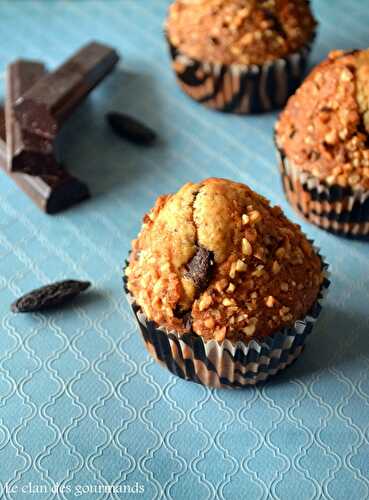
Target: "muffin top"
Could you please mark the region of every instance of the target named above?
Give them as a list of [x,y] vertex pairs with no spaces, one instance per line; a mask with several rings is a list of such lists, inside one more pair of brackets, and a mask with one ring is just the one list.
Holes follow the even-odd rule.
[[369,189],[369,49],[347,53],[337,51],[330,53],[328,59],[317,66],[294,95],[289,100],[276,126],[276,139],[277,145],[295,166],[323,180],[329,185],[337,185],[354,189]]
[[287,55],[297,51],[312,40],[316,24],[310,9],[308,0],[177,0],[171,5],[166,26],[168,36],[172,44],[187,56],[206,62],[226,64],[254,64],[258,65]]
[[142,228],[137,239],[133,241],[129,264],[126,269],[127,285],[136,302],[142,309],[148,318],[169,330],[185,333],[192,331],[208,340],[248,340],[254,337],[266,336],[304,317],[317,298],[323,278],[321,261],[299,227],[288,220],[277,206],[271,207],[266,199],[254,192],[245,185],[222,179],[211,178],[197,184],[187,183],[176,194],[160,196],[154,207],[144,218]]

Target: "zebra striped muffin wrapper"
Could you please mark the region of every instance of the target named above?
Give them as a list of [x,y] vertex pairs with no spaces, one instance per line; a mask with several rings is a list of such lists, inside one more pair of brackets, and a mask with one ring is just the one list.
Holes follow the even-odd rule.
[[354,238],[368,239],[369,235],[369,191],[363,190],[354,190],[350,187],[343,187],[336,185],[328,185],[308,172],[301,171],[277,148],[283,188],[287,198],[294,209],[308,221],[328,231],[338,235]]
[[173,68],[180,86],[185,93],[198,102],[210,108],[220,111],[239,114],[259,113],[282,108],[288,99],[300,85],[304,77],[313,39],[300,50],[283,58],[268,62],[262,65],[226,65],[202,62],[187,56],[174,46],[167,37]]
[[321,259],[324,278],[316,301],[303,319],[296,321],[293,326],[280,330],[272,335],[259,340],[253,339],[247,343],[240,341],[234,343],[227,339],[220,343],[214,340],[207,341],[194,333],[180,334],[174,331],[168,331],[148,319],[129,292],[124,278],[126,295],[139,326],[146,348],[153,358],[172,373],[183,379],[198,383],[206,386],[220,388],[240,388],[256,384],[265,380],[291,364],[301,353],[317,319],[320,314],[325,296],[330,284],[328,266],[320,255],[318,249],[315,249]]

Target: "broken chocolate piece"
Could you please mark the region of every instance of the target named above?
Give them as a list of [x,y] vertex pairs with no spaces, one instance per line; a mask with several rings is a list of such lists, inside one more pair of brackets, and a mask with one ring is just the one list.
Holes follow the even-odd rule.
[[65,170],[55,164],[53,168],[49,168],[49,175],[33,176],[25,174],[8,172],[6,166],[6,142],[5,119],[4,109],[0,106],[0,168],[4,170],[9,176],[35,203],[40,209],[49,214],[55,214],[69,207],[90,197],[88,186],[72,176]]
[[5,106],[8,169],[13,172],[20,171],[25,173],[36,174],[40,173],[40,167],[44,172],[55,163],[53,152],[53,143],[49,140],[23,130],[15,116],[13,106],[18,99],[42,77],[47,73],[45,67],[42,63],[34,61],[18,60],[8,66],[6,75],[7,85],[7,90]]
[[125,114],[116,112],[109,112],[106,116],[108,122],[115,133],[121,137],[129,140],[137,144],[146,145],[151,145],[156,139],[156,133],[150,128],[141,122],[134,118]]
[[22,128],[32,133],[51,139],[55,137],[61,125],[76,107],[98,84],[115,66],[119,58],[115,50],[105,45],[92,41],[81,49],[56,70],[43,77],[15,102],[14,110],[15,114]]
[[67,280],[47,285],[32,291],[21,297],[14,302],[11,307],[12,312],[17,313],[35,312],[62,305],[74,298],[91,286],[90,282],[71,280]]
[[197,252],[187,265],[187,271],[186,276],[192,280],[198,292],[199,292],[206,288],[211,278],[212,273],[212,269],[214,265],[214,253],[202,247],[198,247]]

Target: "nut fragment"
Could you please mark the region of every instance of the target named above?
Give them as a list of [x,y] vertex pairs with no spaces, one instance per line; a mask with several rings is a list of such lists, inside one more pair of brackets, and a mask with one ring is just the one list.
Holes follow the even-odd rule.
[[239,272],[243,272],[247,270],[247,264],[241,260],[239,258],[236,263],[236,271]]
[[246,238],[243,238],[242,241],[242,253],[247,256],[251,256],[253,251],[252,248],[251,244],[249,242]]
[[249,215],[250,220],[252,223],[256,223],[260,221],[261,219],[261,215],[259,211],[257,210],[253,210]]
[[276,252],[276,257],[280,259],[284,257],[286,252],[284,247],[279,247]]
[[273,274],[277,274],[280,272],[280,268],[281,269],[279,264],[278,261],[274,261],[272,266],[272,270]]
[[282,282],[280,285],[281,290],[285,292],[287,292],[289,290],[289,286],[287,282]]
[[266,306],[269,308],[272,308],[274,306],[275,302],[276,302],[274,297],[270,295],[271,296],[268,296],[265,302],[266,302]]
[[236,262],[233,262],[231,265],[231,266],[229,274],[230,278],[235,278],[236,274]]
[[228,307],[236,305],[235,301],[233,299],[225,298],[224,300],[223,298],[222,304],[227,307]]
[[229,293],[230,293],[234,292],[236,287],[235,286],[233,283],[230,283],[226,291]]
[[228,284],[228,280],[226,279],[222,279],[218,281],[217,281],[215,285],[215,289],[220,293],[221,292],[226,288]]
[[325,142],[330,145],[332,145],[336,143],[337,141],[337,133],[335,130],[331,130],[333,131],[328,132],[324,137]]
[[248,325],[242,329],[243,333],[245,333],[245,335],[249,337],[253,335],[256,329],[256,326],[254,325]]
[[250,219],[248,215],[247,214],[243,214],[242,217],[242,222],[245,226],[246,225],[249,223]]
[[346,82],[351,81],[353,79],[353,75],[352,74],[349,70],[345,69],[342,72],[340,77],[341,81]]
[[207,318],[204,322],[205,327],[210,329],[215,327],[215,322],[213,318]]
[[256,277],[259,277],[263,275],[265,271],[264,272],[264,267],[263,265],[259,265],[257,266],[255,271],[253,271],[252,275]]
[[245,333],[246,336],[250,337],[254,334],[256,329],[257,320],[256,318],[252,318],[249,320],[249,324],[246,327],[242,328],[242,332]]
[[202,311],[207,310],[205,309],[209,308],[212,303],[212,298],[210,295],[206,294],[204,294],[201,298],[199,302],[199,310]]

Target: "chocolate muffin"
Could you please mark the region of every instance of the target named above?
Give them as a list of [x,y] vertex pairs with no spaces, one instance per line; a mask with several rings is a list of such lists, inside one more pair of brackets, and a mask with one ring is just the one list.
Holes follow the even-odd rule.
[[244,185],[227,180],[212,178],[196,184],[188,183],[175,194],[159,197],[153,209],[145,216],[141,232],[133,243],[128,265],[125,272],[126,289],[149,352],[176,374],[184,378],[212,386],[241,386],[258,382],[288,365],[299,355],[313,323],[320,311],[320,303],[324,289],[328,286],[325,264],[297,225],[288,221],[279,207],[271,207],[267,200]]
[[291,97],[276,126],[276,142],[281,160],[280,164],[284,188],[288,199],[296,210],[311,222],[329,231],[348,236],[368,237],[369,233],[369,82],[369,49],[346,53],[339,51],[332,52],[327,59],[315,68],[295,94]]
[[307,0],[175,0],[170,8],[166,26],[166,34],[170,47],[174,70],[180,85],[184,91],[196,100],[211,108],[223,111],[238,113],[260,112],[282,107],[301,82],[306,66],[308,56],[315,33],[316,23]]

